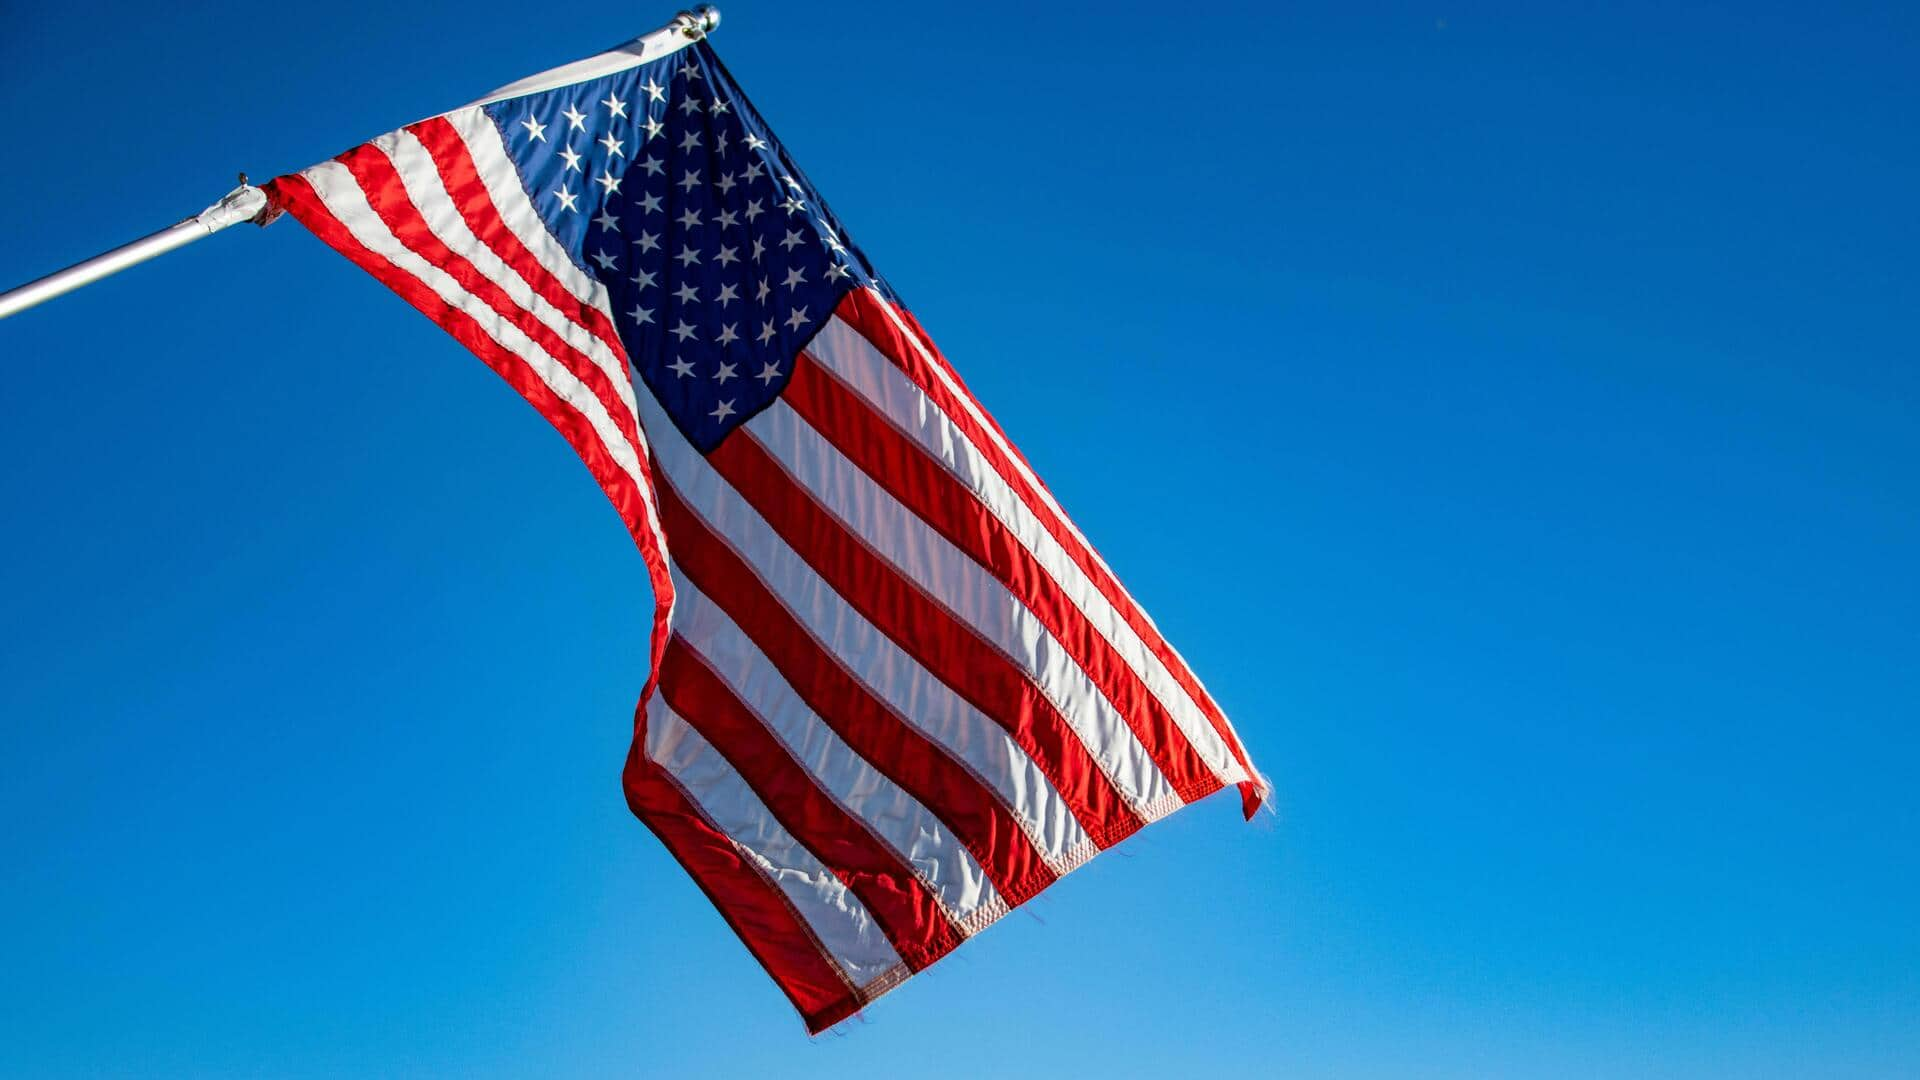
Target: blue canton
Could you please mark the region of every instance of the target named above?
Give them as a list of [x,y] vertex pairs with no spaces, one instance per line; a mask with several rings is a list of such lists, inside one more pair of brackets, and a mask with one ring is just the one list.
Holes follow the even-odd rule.
[[657,61],[607,77],[487,105],[539,214],[577,264],[607,288],[617,327],[634,371],[691,443],[704,454],[774,401],[786,386],[795,358],[852,287],[882,284],[711,51],[703,41]]

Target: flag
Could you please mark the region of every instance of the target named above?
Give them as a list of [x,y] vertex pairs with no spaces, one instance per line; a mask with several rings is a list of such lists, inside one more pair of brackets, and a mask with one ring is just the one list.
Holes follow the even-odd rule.
[[[650,661],[623,781],[630,807],[679,861],[816,1032],[848,1016],[1141,826],[1227,786],[1238,786],[1249,817],[1266,789],[1222,712],[858,248],[705,42],[653,35],[390,133],[266,186],[269,200],[443,327],[522,394],[572,445],[612,502],[644,557],[656,601]],[[1119,430],[1103,452],[1123,462],[1143,433]]]

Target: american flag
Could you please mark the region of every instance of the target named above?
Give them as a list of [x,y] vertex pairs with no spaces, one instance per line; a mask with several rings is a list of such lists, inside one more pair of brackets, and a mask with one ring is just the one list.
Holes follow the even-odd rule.
[[651,660],[623,782],[630,806],[682,864],[816,1032],[843,1019],[1141,826],[1232,784],[1250,816],[1266,789],[1221,711],[856,246],[704,40],[656,35],[512,86],[489,100],[409,125],[267,186],[270,200],[442,326],[509,382],[571,443],[618,510],[647,564],[656,601]]

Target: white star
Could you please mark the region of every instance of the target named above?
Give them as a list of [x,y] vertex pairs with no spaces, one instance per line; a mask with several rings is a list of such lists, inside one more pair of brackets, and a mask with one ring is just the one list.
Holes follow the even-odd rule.
[[683,320],[677,320],[677,324],[672,332],[683,342],[696,337],[696,329]]
[[791,313],[786,322],[789,328],[796,329],[810,321],[805,313],[806,307],[791,308]]
[[689,206],[678,219],[684,230],[699,227],[702,223],[698,213],[693,207]]
[[599,103],[608,107],[613,117],[618,118],[626,116],[626,103],[620,100],[610,91],[608,99],[604,99]]
[[718,344],[727,345],[732,343],[737,340],[736,328],[738,324],[725,324],[716,340]]
[[758,151],[767,147],[768,143],[764,140],[760,139],[755,133],[747,132],[747,143],[750,149]]
[[692,364],[683,358],[677,358],[675,363],[668,366],[672,370],[679,376],[684,378],[692,375],[694,368]]
[[791,196],[782,203],[789,215],[804,209],[806,205],[805,201],[796,197]]
[[715,260],[722,265],[729,265],[734,262],[738,261],[737,249],[731,246],[721,245]]
[[780,376],[780,370],[778,365],[771,361],[764,363],[763,370],[754,377],[762,380],[764,384],[768,385]]
[[680,148],[683,152],[688,151],[701,145],[699,134],[689,129],[681,141]]
[[649,140],[664,133],[665,128],[656,118],[649,116],[644,126]]
[[698,99],[689,94],[681,101],[680,108],[684,115],[691,115],[700,110],[700,103]]
[[651,194],[644,194],[640,202],[640,207],[645,213],[657,212],[661,212],[661,201],[659,196]]
[[577,212],[576,201],[578,197],[577,193],[572,193],[563,186],[563,188],[552,192],[560,201],[564,209],[571,212]]
[[781,242],[781,246],[790,252],[794,248],[804,243],[804,239],[799,231],[793,230],[788,230],[784,238]]
[[749,223],[753,222],[759,215],[765,212],[760,200],[755,199],[750,201],[744,213],[746,218]]
[[827,279],[830,281],[838,281],[849,276],[849,271],[845,265],[838,263],[834,263],[827,272]]
[[613,269],[617,260],[612,256],[604,252],[600,252],[593,255],[592,259],[600,265],[602,269]]
[[562,148],[560,155],[566,162],[565,168],[574,171],[583,171],[580,166],[581,156],[570,147]]
[[770,341],[777,335],[774,322],[770,320],[763,322],[763,326],[758,338],[759,342],[763,345]]
[[698,69],[694,67],[690,60],[677,70],[676,74],[686,77],[689,81],[689,83],[702,77]]
[[636,325],[653,323],[653,310],[636,304],[635,308],[628,312]]
[[579,112],[576,106],[569,104],[563,113],[568,121],[570,130],[586,131],[586,114]]
[[611,195],[619,190],[621,179],[609,173],[604,173],[594,181],[603,186],[607,195]]
[[770,288],[767,278],[761,278],[758,283],[756,294],[756,302],[764,303],[770,294]]
[[649,231],[644,230],[635,242],[642,252],[656,250],[659,246],[659,237]]
[[755,236],[753,240],[753,245],[751,254],[756,263],[763,259],[765,252],[765,245],[762,237]]
[[723,228],[732,228],[737,226],[738,222],[737,216],[732,210],[723,210],[717,217],[717,224]]
[[709,415],[717,421],[722,421],[734,412],[732,400],[727,400],[721,402]]
[[823,241],[828,248],[837,254],[843,254],[846,249],[844,245],[837,236],[830,228],[824,232]]
[[714,186],[724,195],[730,192],[735,185],[736,181],[732,173],[728,173],[719,179]]
[[755,160],[750,162],[745,174],[745,178],[749,181],[755,180],[764,176],[764,168],[759,160]]
[[712,102],[710,108],[711,112],[717,114],[725,114],[730,113],[730,108],[726,102],[716,97]]
[[594,224],[600,227],[604,230],[619,231],[618,220],[611,215],[604,206],[594,220]]
[[665,90],[650,77],[642,88],[648,95],[650,101],[657,102],[665,100]]
[[699,254],[695,248],[683,246],[676,258],[682,263],[683,267],[691,266],[700,262]]
[[649,175],[663,175],[664,171],[663,161],[649,155],[645,160],[639,163],[640,167],[644,169]]
[[520,123],[527,129],[530,139],[545,141],[545,125],[530,115]]
[[605,137],[597,142],[606,148],[611,156],[624,156],[623,143],[609,131]]
[[730,135],[724,128],[719,132],[718,143],[718,151],[723,156],[730,154]]
[[683,303],[698,301],[698,288],[690,283],[683,283],[675,292],[676,298]]
[[800,267],[795,266],[790,268],[785,280],[783,286],[791,290],[805,281],[803,272]]
[[790,175],[782,174],[781,181],[787,185],[797,190],[801,187],[800,183]]
[[738,299],[737,285],[729,283],[722,285],[721,289],[715,300],[724,307],[727,303]]
[[629,279],[635,286],[641,289],[656,286],[657,280],[655,273],[642,269],[638,269],[633,277]]
[[688,170],[683,173],[683,179],[678,183],[684,190],[690,192],[700,183],[698,170]]
[[722,384],[730,378],[736,377],[736,364],[725,362],[718,364],[714,380]]

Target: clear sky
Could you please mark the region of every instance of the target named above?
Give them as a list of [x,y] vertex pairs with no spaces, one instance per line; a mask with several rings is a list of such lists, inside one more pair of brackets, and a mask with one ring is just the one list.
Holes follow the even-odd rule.
[[[1277,815],[1246,826],[1221,795],[1133,838],[839,1030],[815,1040],[623,800],[619,787],[651,609],[640,559],[591,479],[554,432],[475,358],[293,222],[234,231],[0,325],[0,865],[0,1073],[31,1075],[550,1075],[1911,1076],[1920,1071],[1920,259],[1920,7],[1820,5],[915,5],[728,2],[715,45],[851,230],[1225,706],[1277,788]],[[0,96],[8,115],[0,193],[0,285],[10,285],[197,211],[246,171],[267,178],[661,23],[672,6],[416,2],[386,5],[7,5],[0,17]]]

